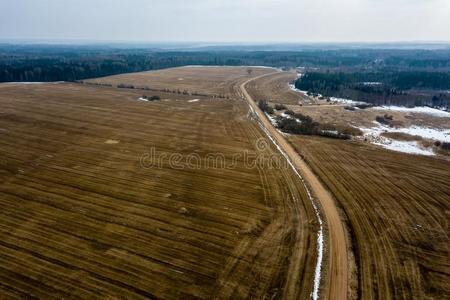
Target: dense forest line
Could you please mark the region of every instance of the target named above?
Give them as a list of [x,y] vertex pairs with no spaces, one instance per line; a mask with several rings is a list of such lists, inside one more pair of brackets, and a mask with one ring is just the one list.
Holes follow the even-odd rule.
[[311,89],[338,90],[339,88],[346,87],[361,89],[368,92],[380,90],[380,86],[384,89],[400,90],[423,89],[450,90],[450,72],[416,71],[398,71],[380,70],[376,72],[365,72],[357,71],[349,73],[337,72],[309,72],[304,75],[302,79],[298,81],[298,87],[307,90]]
[[[345,49],[329,50],[277,51],[208,50],[171,50],[136,48],[116,48],[108,46],[68,46],[46,45],[16,45],[0,44],[0,82],[23,81],[69,81],[132,72],[136,72],[188,65],[226,65],[230,66],[247,65],[260,65],[284,68],[304,67],[338,69],[344,72],[350,72],[362,68],[369,70],[389,69],[415,71],[419,70],[429,72],[445,72],[450,71],[450,49],[425,50],[397,49]],[[408,77],[403,77],[405,81],[404,85],[408,85]]]
[[118,74],[190,65],[267,66],[290,69],[302,66],[308,72],[296,84],[297,88],[330,97],[338,97],[379,104],[449,106],[450,94],[443,91],[450,90],[450,48],[429,50],[417,49],[364,49],[360,48],[338,49],[309,49],[290,51],[233,50],[232,46],[224,50],[191,49],[177,50],[166,50],[159,48],[133,48],[105,46],[22,45],[0,44],[0,82],[65,81],[72,81]]
[[343,98],[371,103],[378,105],[428,106],[437,107],[450,107],[450,72],[442,71],[409,71],[377,70],[376,72],[364,70],[349,72],[337,72],[328,70],[325,72],[308,72],[298,79],[295,84],[296,88],[316,94],[320,94],[326,97],[334,97]]

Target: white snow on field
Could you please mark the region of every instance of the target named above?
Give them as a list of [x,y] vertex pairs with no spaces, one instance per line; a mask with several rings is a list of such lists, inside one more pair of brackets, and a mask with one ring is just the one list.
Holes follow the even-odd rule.
[[417,141],[400,141],[385,137],[380,134],[388,132],[397,133],[403,133],[415,136],[419,136],[425,139],[444,142],[450,142],[450,129],[440,129],[425,127],[413,126],[406,128],[396,128],[383,125],[377,122],[374,122],[375,126],[371,128],[358,128],[363,132],[363,136],[370,142],[372,143],[394,151],[423,155],[434,155],[433,149],[423,149]]
[[1,84],[12,85],[35,85],[52,84],[57,84],[64,83],[64,81],[58,81],[54,82],[6,82]]
[[289,84],[291,90],[292,90],[299,93],[303,94],[303,95],[307,96],[307,91],[300,90],[296,88],[294,84]]
[[398,128],[386,126],[375,121],[373,123],[378,126],[370,128],[360,128],[364,133],[366,135],[378,136],[385,132],[398,133],[403,133],[408,134],[414,136],[419,136],[425,139],[428,139],[436,141],[446,142],[450,142],[450,129],[439,129],[427,127],[414,126],[408,127],[402,127]]
[[264,112],[265,114],[272,124],[273,125],[276,127],[277,126],[277,122],[275,118],[267,113],[265,112]]
[[322,130],[323,133],[328,133],[336,135],[337,135],[340,133],[336,130]]
[[295,118],[291,115],[287,114],[283,112],[281,115],[283,118],[291,119],[295,119],[298,123],[302,123],[301,122],[298,118]]
[[148,99],[141,97],[137,100],[141,101],[145,101],[148,102]]
[[330,101],[335,102],[346,104],[354,105],[367,104],[366,102],[356,101],[348,99],[332,97],[331,96]]
[[[294,91],[302,94],[306,96],[307,96],[307,91],[300,90],[295,87],[295,80],[294,83],[290,83],[289,85],[290,89]],[[304,74],[302,73],[297,73],[297,79],[301,78]]]
[[12,82],[8,84],[24,85],[38,85],[45,84],[45,82]]
[[192,99],[194,100],[190,100],[187,102],[191,103],[200,101],[200,99]]
[[413,127],[405,128],[389,128],[388,131],[391,132],[398,132],[405,133],[411,135],[415,135],[420,136],[427,139],[437,140],[443,142],[450,142],[450,129],[448,130],[443,130],[432,128],[425,127],[411,126]]
[[420,148],[420,147],[416,141],[403,141],[391,140],[390,143],[385,144],[381,143],[374,143],[374,144],[382,146],[384,148],[395,151],[400,152],[414,154],[422,155],[431,156],[435,155],[433,151],[430,149],[424,149]]
[[395,106],[383,106],[379,107],[376,107],[372,109],[381,110],[397,111],[401,112],[416,113],[427,114],[439,117],[446,117],[450,118],[450,112],[445,111],[429,107],[417,107],[411,108]]
[[243,67],[251,67],[256,68],[269,69],[280,70],[282,69],[274,67],[266,66],[240,66]]

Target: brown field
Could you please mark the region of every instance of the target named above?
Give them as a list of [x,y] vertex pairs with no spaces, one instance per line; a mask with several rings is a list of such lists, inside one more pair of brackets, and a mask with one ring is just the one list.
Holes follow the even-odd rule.
[[[259,153],[283,160],[274,146],[258,150],[261,139],[272,145],[248,113],[248,106],[241,98],[240,86],[250,78],[274,72],[270,69],[254,68],[250,77],[245,67],[229,68],[194,67],[130,74],[88,80],[92,83],[127,84],[155,89],[148,91],[78,84],[0,85],[0,299],[20,298],[199,299],[310,299],[316,256],[317,220],[303,185],[289,167],[273,168],[260,163],[250,169],[242,156],[233,161],[233,155],[247,153],[250,159]],[[350,298],[369,299],[450,299],[449,215],[450,211],[450,162],[441,159],[397,153],[360,143],[312,137],[290,136],[290,141],[335,198],[348,228],[352,255],[356,257],[357,283],[353,282],[353,264],[349,266]],[[248,92],[256,99],[266,99],[274,103],[285,103],[297,110],[309,110],[320,120],[352,120],[354,112],[343,111],[343,106],[298,106],[298,95],[286,85],[294,73],[279,73],[248,82]],[[158,167],[142,166],[142,157],[147,164],[153,148],[162,160]],[[213,167],[208,155],[222,153],[225,164],[232,167]],[[143,95],[160,95],[162,101],[146,102],[136,100]],[[169,165],[168,156],[179,153],[176,166]],[[329,288],[324,281],[319,294],[323,298]],[[326,240],[324,263],[328,264],[329,246]],[[397,121],[412,122],[410,117],[399,115]],[[440,122],[422,117],[413,122]],[[322,281],[330,274],[324,265]],[[213,95],[226,95],[231,99],[217,99]],[[172,92],[188,90],[186,95]],[[195,96],[191,93],[200,93],[211,96]],[[361,114],[361,122],[370,122]]]
[[249,83],[247,87],[248,90],[253,96],[256,101],[260,100],[264,100],[268,101],[272,103],[279,103],[293,105],[297,105],[305,100],[305,97],[301,94],[297,92],[293,91],[289,88],[288,83],[292,81],[297,77],[296,73],[292,72],[280,72],[280,73],[258,79]]
[[386,133],[382,133],[381,136],[389,138],[392,138],[396,140],[403,141],[421,141],[422,139],[422,137],[420,136],[412,135],[404,133],[398,132],[384,132]]
[[[247,71],[248,67],[181,67],[162,70],[127,74],[113,76],[88,80],[85,82],[94,83],[104,83],[111,84],[115,86],[119,84],[132,84],[137,87],[147,87],[160,90],[165,89],[187,91],[190,93],[197,93],[215,95],[233,96],[234,92],[233,87],[237,81],[250,77]],[[256,76],[273,72],[273,69],[263,68],[252,68],[252,76]]]
[[[137,102],[143,91],[128,90],[75,84],[47,84],[42,85],[0,85],[0,298],[77,298],[144,299],[153,298],[176,299],[219,299],[266,298],[307,299],[311,293],[316,256],[317,220],[304,188],[290,169],[272,169],[262,165],[252,168],[246,167],[243,159],[238,159],[234,168],[206,168],[207,154],[221,152],[229,163],[235,153],[257,154],[256,141],[264,137],[257,125],[247,118],[248,107],[243,101],[202,98],[197,102],[187,102],[196,97],[161,93],[162,102]],[[163,87],[178,87],[171,80],[183,77],[186,84],[189,74],[198,74],[196,78],[180,88],[197,88],[214,94],[232,90],[231,85],[241,80],[243,69],[225,69],[223,76],[216,70],[195,68],[151,72],[149,83]],[[183,162],[197,153],[201,168],[174,168],[164,159],[160,168],[144,168],[139,161],[142,155],[150,152],[154,146],[158,154],[180,153]],[[119,82],[127,78],[147,84],[147,78],[133,74],[111,78]],[[264,153],[280,156],[271,146]],[[227,81],[222,87],[215,84],[226,76]],[[204,70],[207,76],[195,84]]]
[[440,159],[396,153],[359,143],[311,137],[291,136],[291,142],[337,198],[350,229],[358,268],[359,298],[364,299],[450,299],[450,253],[449,249],[450,177],[450,162]]
[[[393,152],[362,143],[343,141],[313,137],[290,136],[290,140],[297,150],[332,193],[341,209],[342,218],[346,221],[352,243],[352,250],[356,260],[357,294],[359,299],[450,299],[450,255],[449,242],[450,184],[450,162],[444,159],[416,156]],[[298,105],[285,96],[285,100],[271,96],[275,89],[282,95],[290,92],[288,84],[289,75],[276,74],[257,79],[249,84],[249,92],[256,98],[266,99],[272,103],[283,103],[293,110],[310,116],[320,123],[332,124],[342,128],[349,125],[372,127],[376,116],[386,113],[393,115],[396,122],[403,126],[415,125],[442,128],[450,128],[450,119],[433,117],[428,115],[370,110],[361,110],[353,112],[344,110],[344,105],[330,105],[322,100],[313,105]],[[414,139],[418,138],[409,136],[400,139]]]

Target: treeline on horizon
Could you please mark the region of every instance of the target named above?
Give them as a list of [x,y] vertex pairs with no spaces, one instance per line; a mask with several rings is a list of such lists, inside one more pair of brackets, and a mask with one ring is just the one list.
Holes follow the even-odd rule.
[[223,51],[172,51],[156,49],[137,49],[115,48],[104,46],[12,45],[0,45],[0,82],[25,81],[70,81],[133,72],[152,70],[189,65],[215,65],[238,66],[242,65],[265,66],[284,68],[291,68],[300,67],[338,69],[345,73],[351,73],[357,70],[374,70],[389,69],[397,71],[407,71],[409,75],[397,79],[397,83],[405,86],[418,87],[411,86],[411,82],[421,82],[413,77],[433,77],[425,82],[431,82],[440,88],[445,87],[445,83],[437,83],[447,80],[450,69],[450,49],[430,50],[361,49],[317,50],[289,51],[235,51],[231,50]]

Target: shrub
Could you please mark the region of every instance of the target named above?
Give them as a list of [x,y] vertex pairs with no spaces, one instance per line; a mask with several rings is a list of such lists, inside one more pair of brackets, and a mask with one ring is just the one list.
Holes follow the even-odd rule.
[[262,111],[267,113],[269,114],[273,114],[274,112],[273,108],[271,107],[270,106],[267,101],[263,100],[259,100],[258,102],[258,106]]
[[386,120],[392,121],[393,120],[393,116],[391,115],[385,114],[384,117],[385,121]]
[[295,112],[291,110],[287,110],[286,109],[285,114],[293,116],[295,115]]
[[284,110],[288,108],[284,105],[282,104],[281,104],[275,104],[275,109],[279,111],[280,110]]
[[119,84],[118,83],[117,88],[132,89],[135,89],[134,85],[128,84]]
[[318,123],[313,121],[313,120],[310,116],[306,116],[299,113],[295,113],[291,110],[285,112],[292,117],[277,117],[277,127],[284,132],[293,134],[314,135],[318,135],[320,136],[348,140],[352,138],[352,132],[349,130],[345,130],[342,132],[338,132],[335,127],[326,125],[322,126]]
[[441,148],[444,150],[450,150],[450,143],[448,142],[444,142],[441,144]]
[[386,114],[383,116],[376,116],[376,121],[382,124],[384,124],[389,125],[392,120],[393,122],[393,116],[391,116]]
[[285,132],[296,134],[300,134],[311,135],[319,133],[319,125],[317,122],[313,122],[312,118],[308,116],[304,116],[300,114],[295,114],[294,117],[296,118],[279,118],[278,122],[278,128]]
[[313,119],[309,116],[306,116],[299,113],[295,113],[293,116],[298,120],[302,122],[301,123],[311,124],[313,123]]
[[354,107],[356,107],[360,109],[364,109],[369,108],[374,106],[372,104],[362,103],[363,104],[359,104]]
[[331,138],[340,139],[349,140],[353,137],[351,136],[353,135],[344,133],[339,132],[327,131],[322,131],[318,134],[321,136]]

